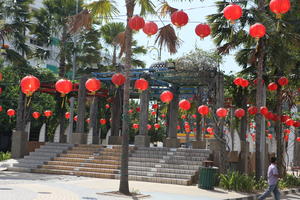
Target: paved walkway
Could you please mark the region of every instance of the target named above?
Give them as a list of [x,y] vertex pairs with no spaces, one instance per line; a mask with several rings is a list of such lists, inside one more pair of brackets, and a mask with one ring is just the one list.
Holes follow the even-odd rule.
[[[119,182],[118,180],[68,176],[55,175],[35,174],[0,171],[0,199],[11,200],[127,200],[123,198],[96,194],[99,193],[114,191],[118,190]],[[153,183],[130,181],[130,190],[152,196],[145,199],[158,200],[212,200],[234,198],[242,197],[243,195],[236,193],[219,190],[213,191],[202,190],[194,186],[185,186]],[[287,199],[300,199],[299,195],[290,195]]]

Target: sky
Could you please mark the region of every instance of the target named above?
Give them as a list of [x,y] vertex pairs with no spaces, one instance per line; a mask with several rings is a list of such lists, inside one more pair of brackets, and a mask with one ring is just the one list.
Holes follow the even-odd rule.
[[[206,23],[206,16],[218,12],[214,4],[215,0],[207,0],[201,3],[199,0],[195,0],[192,2],[181,2],[173,0],[169,0],[168,2],[170,6],[180,9],[182,9],[188,14],[189,18],[189,23],[185,26],[180,29],[175,29],[177,34],[182,41],[181,46],[176,54],[172,55],[169,54],[166,49],[163,50],[162,55],[162,60],[166,60],[170,58],[176,58],[184,55],[193,50],[197,47],[202,49],[206,51],[212,51],[216,48],[210,36],[202,40],[195,34],[195,27],[200,23]],[[224,57],[221,66],[221,70],[227,74],[237,72],[241,70],[235,61],[232,54]],[[157,47],[154,43],[155,39],[155,35],[150,38],[144,34],[141,29],[138,33],[133,36],[138,42],[139,45],[144,45],[147,49],[151,49],[153,46]],[[115,17],[114,21],[126,22],[126,17],[125,0],[116,0],[117,6],[120,11],[119,17]],[[158,62],[158,54],[156,50],[154,50],[144,56],[140,57],[140,59],[144,60],[148,67],[153,63]],[[156,16],[144,16],[145,21],[154,21],[157,23],[158,27],[162,27],[163,25]],[[168,17],[162,19],[165,25],[170,24],[170,17],[166,16]],[[161,4],[158,0],[153,0],[153,3],[159,8]],[[136,8],[134,14],[139,14],[139,8]]]

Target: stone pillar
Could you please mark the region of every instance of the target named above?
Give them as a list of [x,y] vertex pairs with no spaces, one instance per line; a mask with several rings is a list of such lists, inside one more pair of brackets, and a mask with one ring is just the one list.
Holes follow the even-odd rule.
[[122,137],[119,133],[121,126],[122,107],[123,94],[122,90],[123,91],[121,87],[120,87],[116,89],[116,92],[113,98],[112,107],[111,109],[112,121],[113,126],[111,128],[111,136],[108,137],[108,144],[115,145],[121,145]]
[[15,131],[14,129],[12,136],[12,144],[11,148],[12,158],[23,158],[24,156],[28,154],[27,144],[28,134],[27,132],[21,131]]
[[169,113],[168,119],[168,123],[169,127],[168,132],[168,137],[167,137],[165,142],[165,146],[171,148],[176,148],[180,146],[179,139],[177,139],[177,132],[178,116],[178,112],[179,94],[179,89],[178,87],[174,87],[172,93],[173,91],[174,96],[173,100],[170,102],[169,106],[169,110],[168,115]]
[[138,146],[145,147],[149,147],[150,145],[150,138],[148,135],[148,131],[147,127],[148,121],[149,101],[149,90],[145,90],[147,91],[143,91],[140,95],[140,106],[141,110],[139,116],[139,130],[138,135],[135,136],[135,145]]
[[88,131],[89,137],[89,141],[87,141],[91,144],[99,144],[99,126],[98,117],[99,111],[98,104],[99,100],[98,97],[94,96],[90,108],[90,116],[89,133]]

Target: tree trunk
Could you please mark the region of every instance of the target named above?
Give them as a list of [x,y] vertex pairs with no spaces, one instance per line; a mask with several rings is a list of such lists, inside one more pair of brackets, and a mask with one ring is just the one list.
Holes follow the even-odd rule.
[[125,77],[126,79],[124,87],[123,110],[122,136],[122,147],[121,164],[120,179],[119,192],[123,193],[124,194],[130,194],[129,188],[128,177],[128,160],[129,140],[128,136],[129,128],[129,117],[128,113],[129,105],[129,101],[130,93],[129,89],[130,85],[130,79],[129,74],[131,66],[132,49],[132,31],[128,25],[128,23],[129,19],[133,16],[134,8],[134,0],[126,0],[127,20],[127,24],[125,34],[125,69],[124,68],[125,73]]
[[117,51],[116,53],[117,49],[117,46],[114,45],[113,48],[113,52],[112,65],[115,66],[116,66],[117,62],[116,64],[117,56],[116,58]]
[[93,137],[96,136],[98,136],[99,131],[98,124],[99,124],[98,121],[99,108],[98,104],[99,100],[98,97],[94,96],[90,108],[90,122],[89,127],[92,128],[93,128]]
[[112,111],[112,122],[113,126],[111,128],[111,136],[118,136],[119,134],[120,127],[121,123],[120,124],[121,120],[122,110],[121,111],[122,105],[122,96],[123,92],[122,91],[122,87],[121,89],[120,87],[115,89],[116,92],[113,98],[111,113]]
[[85,83],[87,80],[87,76],[85,75],[83,75],[80,80],[79,86],[78,97],[78,111],[77,116],[78,118],[76,126],[76,133],[84,133],[85,114],[86,108],[85,109],[86,96],[86,92]]
[[67,37],[67,28],[66,24],[63,28],[60,44],[61,44],[60,48],[60,52],[59,54],[60,58],[59,63],[59,77],[65,77],[66,71],[66,46],[65,48]]
[[24,94],[20,91],[19,95],[17,111],[16,114],[17,112],[16,125],[16,131],[24,131],[25,129],[25,99],[26,98]]
[[242,103],[241,101],[242,105],[241,108],[245,110],[245,115],[241,118],[240,123],[241,123],[240,126],[240,140],[244,142],[246,141],[247,127],[248,122],[247,111],[247,104],[248,98],[247,100],[247,95],[246,91],[242,91],[245,93],[242,96]]

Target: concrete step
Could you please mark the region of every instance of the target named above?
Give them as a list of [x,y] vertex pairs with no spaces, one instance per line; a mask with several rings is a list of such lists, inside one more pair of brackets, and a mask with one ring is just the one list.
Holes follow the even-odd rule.
[[73,150],[69,150],[65,153],[72,154],[79,154],[92,155],[98,151],[83,150],[77,150],[71,149]]
[[207,157],[206,156],[196,157],[179,156],[177,155],[165,155],[149,154],[143,154],[145,153],[141,154],[136,152],[131,154],[131,157],[144,158],[153,158],[158,159],[173,160],[171,159],[179,160],[183,160],[198,161],[202,161],[207,159]]
[[117,165],[101,164],[87,163],[71,162],[55,161],[49,161],[45,164],[50,165],[58,165],[69,166],[80,167],[95,168],[99,168],[114,169],[118,169],[121,167]]
[[94,156],[95,159],[102,160],[119,160],[122,158],[119,156],[111,156],[102,155],[98,156]]
[[13,167],[30,168],[29,169],[39,168],[37,167],[42,166],[42,164],[37,164],[23,163],[17,163],[19,164],[15,164]]
[[107,147],[104,145],[89,144],[77,144],[77,146],[76,144],[74,148],[100,148],[98,149],[103,148]]
[[42,156],[34,155],[36,156],[29,155],[31,156],[24,156],[24,159],[35,160],[51,160],[51,158],[55,157],[53,156]]
[[200,161],[181,160],[177,159],[168,158],[168,159],[166,158],[162,159],[164,158],[159,159],[157,158],[153,158],[137,157],[131,157],[130,156],[129,161],[138,162],[143,162],[158,163],[156,164],[162,163],[173,164],[177,164],[196,165],[202,165],[202,162]]
[[37,157],[35,156],[40,157],[45,157],[43,156],[48,157],[55,157],[60,153],[54,152],[46,152],[40,151],[36,151],[34,152],[30,152],[29,156],[33,157]]
[[162,168],[158,168],[152,167],[154,168],[148,167],[133,166],[129,166],[129,170],[134,171],[139,171],[154,172],[165,173],[182,174],[194,175],[196,174],[196,170],[182,169]]
[[62,157],[77,158],[81,158],[88,159],[93,157],[93,155],[79,154],[65,153],[59,155]]
[[68,150],[62,149],[52,148],[48,149],[50,148],[40,148],[38,149],[37,149],[33,152],[47,152],[56,153],[60,153],[64,151],[66,152]]
[[49,169],[60,170],[77,171],[93,172],[102,173],[115,174],[119,173],[119,170],[114,169],[98,168],[94,168],[80,167],[68,166],[52,165],[44,165],[40,168]]
[[47,143],[44,145],[42,146],[52,147],[50,146],[55,147],[59,147],[57,148],[61,147],[64,147],[69,148],[74,147],[74,144],[70,144],[60,143]]
[[189,170],[198,170],[200,165],[177,165],[162,163],[154,163],[148,162],[150,163],[142,162],[137,162],[129,161],[129,166],[145,167],[158,168],[176,169]]
[[160,177],[153,177],[141,176],[129,175],[129,180],[139,181],[148,182],[162,183],[166,184],[170,184],[185,185],[191,185],[192,183],[192,181],[191,180],[179,179],[166,178]]
[[129,175],[143,176],[148,177],[161,177],[165,178],[180,179],[188,179],[186,180],[192,179],[192,175],[180,174],[164,173],[153,172],[139,171],[133,171],[129,170]]
[[19,161],[19,163],[30,164],[42,164],[46,161],[49,161],[47,160],[35,160],[29,159],[26,159]]
[[8,171],[23,172],[30,173],[31,172],[31,168],[24,167],[14,166],[12,167],[8,167],[7,169]]

